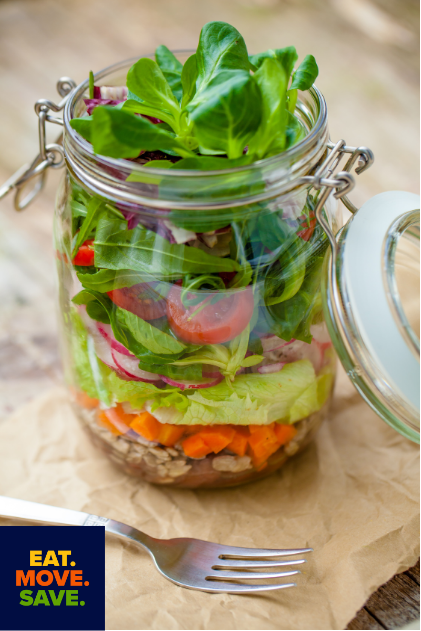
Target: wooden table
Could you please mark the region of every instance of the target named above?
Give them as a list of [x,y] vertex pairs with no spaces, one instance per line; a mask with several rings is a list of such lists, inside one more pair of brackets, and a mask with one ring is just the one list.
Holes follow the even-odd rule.
[[[34,101],[42,97],[56,100],[55,83],[60,76],[70,75],[78,82],[84,79],[91,68],[96,71],[118,60],[152,51],[162,42],[172,48],[195,48],[201,25],[212,19],[224,20],[234,24],[244,36],[250,51],[295,44],[301,57],[310,52],[316,55],[321,70],[318,84],[328,100],[332,139],[345,138],[349,144],[370,146],[376,155],[376,163],[362,178],[352,196],[357,205],[382,190],[419,191],[418,110],[418,2],[414,0],[352,0],[246,0],[201,2],[197,0],[157,0],[150,2],[135,0],[111,0],[68,0],[64,3],[51,0],[3,0],[0,4],[0,55],[3,71],[0,99],[0,183],[22,164],[37,155],[37,122],[33,110]],[[8,416],[14,409],[61,380],[55,316],[53,262],[51,233],[54,196],[60,173],[50,173],[45,193],[25,213],[19,214],[13,210],[10,198],[1,203],[0,228],[0,419]],[[390,629],[399,627],[419,617],[419,565],[395,577],[375,593],[349,625],[349,629]]]

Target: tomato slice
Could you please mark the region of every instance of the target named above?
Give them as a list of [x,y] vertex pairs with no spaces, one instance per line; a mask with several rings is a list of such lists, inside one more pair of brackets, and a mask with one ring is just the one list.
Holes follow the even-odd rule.
[[93,247],[94,240],[86,240],[79,248],[77,253],[73,260],[73,264],[79,266],[89,266],[94,264],[94,251]]
[[233,339],[243,331],[251,319],[254,308],[253,292],[250,287],[240,291],[231,292],[213,304],[210,304],[211,294],[200,303],[187,309],[182,302],[181,297],[182,288],[175,284],[167,296],[167,316],[172,331],[183,341],[193,344],[216,344],[226,342]]
[[140,283],[128,288],[117,289],[107,292],[111,300],[118,306],[136,315],[144,320],[151,320],[159,318],[166,314],[166,303],[164,299],[154,300],[147,296],[153,294],[153,289],[147,285]]

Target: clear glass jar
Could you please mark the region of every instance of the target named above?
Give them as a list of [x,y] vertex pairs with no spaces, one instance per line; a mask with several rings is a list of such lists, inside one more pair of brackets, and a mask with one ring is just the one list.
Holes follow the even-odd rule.
[[[69,126],[70,119],[83,113],[87,81],[69,99],[64,114],[64,145],[67,167],[57,198],[55,228],[63,359],[66,380],[78,415],[93,441],[125,471],[150,482],[188,488],[232,486],[269,475],[310,441],[326,414],[332,394],[335,372],[335,356],[323,317],[320,287],[322,264],[330,241],[313,215],[319,192],[310,188],[310,177],[326,157],[328,144],[327,113],[324,98],[315,87],[299,96],[295,113],[306,131],[305,139],[281,154],[245,167],[210,172],[145,167],[140,160],[117,160],[93,154],[91,146]],[[123,85],[133,59],[96,74],[96,84]],[[336,202],[329,198],[322,213],[334,234],[342,225]]]

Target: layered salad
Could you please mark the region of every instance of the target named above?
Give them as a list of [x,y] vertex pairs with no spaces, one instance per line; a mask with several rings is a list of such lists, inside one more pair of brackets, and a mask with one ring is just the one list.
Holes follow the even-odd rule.
[[[63,225],[55,230],[59,267],[72,301],[62,296],[70,369],[68,377],[77,406],[92,437],[124,469],[151,482],[189,487],[234,485],[272,472],[305,444],[321,420],[332,389],[335,359],[322,315],[320,288],[322,266],[328,242],[313,213],[318,194],[301,188],[287,199],[253,202],[221,212],[171,209],[146,213],[141,205],[118,203],[97,195],[68,175]],[[115,169],[117,179],[145,183],[150,171],[152,193],[157,198],[177,173],[221,171],[225,195],[249,189],[251,197],[265,188],[265,181],[249,183],[245,168],[287,151],[306,137],[306,128],[295,114],[298,92],[310,89],[319,71],[313,56],[308,54],[300,64],[294,46],[249,56],[243,38],[233,26],[215,21],[202,28],[197,51],[182,64],[165,46],[158,46],[154,59],[142,58],[129,69],[126,85],[96,85],[93,74],[80,116],[71,120],[71,127],[91,145],[95,155],[120,159],[121,163],[143,165],[142,173]],[[199,201],[212,193],[201,183],[191,193]]]

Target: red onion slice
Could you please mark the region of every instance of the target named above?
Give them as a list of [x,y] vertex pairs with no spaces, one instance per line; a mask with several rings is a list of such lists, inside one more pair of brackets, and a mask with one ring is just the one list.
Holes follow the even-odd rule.
[[111,348],[120,353],[129,357],[134,358],[136,357],[122,344],[116,340],[113,333],[111,325],[98,322],[95,323],[99,332],[107,341],[110,344]]
[[124,374],[132,380],[141,381],[148,383],[154,383],[161,380],[161,376],[160,375],[141,370],[138,366],[139,361],[137,358],[129,357],[114,350],[111,350],[112,357],[117,368]]
[[269,364],[262,366],[257,369],[257,372],[261,374],[268,374],[278,372],[286,365],[282,362],[278,362],[273,364]]
[[182,390],[189,389],[198,389],[207,388],[218,385],[222,380],[223,376],[219,374],[218,377],[215,377],[206,379],[206,378],[200,381],[176,381],[170,378],[165,376],[161,376],[162,381],[174,387],[176,387]]

